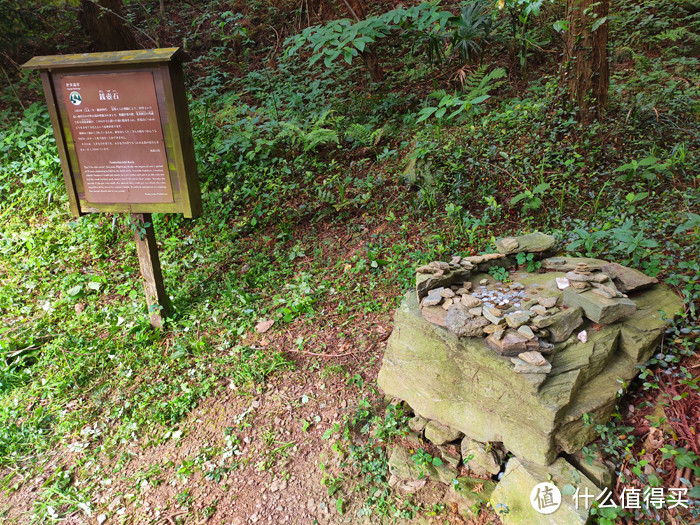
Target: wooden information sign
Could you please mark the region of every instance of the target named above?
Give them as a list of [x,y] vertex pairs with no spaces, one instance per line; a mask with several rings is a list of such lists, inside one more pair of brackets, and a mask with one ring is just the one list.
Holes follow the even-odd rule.
[[179,48],[160,49],[35,57],[25,64],[25,69],[39,69],[53,127],[72,215],[78,217],[86,213],[113,212],[130,213],[137,226],[135,235],[152,325],[162,327],[162,316],[167,315],[169,302],[164,289],[150,213],[181,213],[189,219],[202,213],[201,197],[183,78],[182,62],[189,59]]

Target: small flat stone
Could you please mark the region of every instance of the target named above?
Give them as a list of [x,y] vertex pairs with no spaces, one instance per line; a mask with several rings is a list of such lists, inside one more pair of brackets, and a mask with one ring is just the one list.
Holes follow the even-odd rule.
[[437,270],[442,270],[446,271],[450,270],[449,263],[442,261],[434,261],[429,264],[429,265]]
[[534,333],[531,328],[527,325],[523,325],[519,327],[518,327],[517,331],[524,336],[529,340],[533,340],[536,336],[535,337]]
[[589,288],[591,286],[587,283],[589,282],[581,281],[570,281],[570,283],[571,287],[577,290],[585,290]]
[[468,295],[463,295],[460,301],[462,305],[468,308],[474,308],[481,305],[482,301],[472,295],[466,294]]
[[[550,332],[550,340],[553,342],[562,342],[569,338],[572,332],[582,324],[582,309],[574,307],[557,313],[552,316],[542,318],[538,316],[532,322],[537,328],[548,328]],[[578,295],[571,291],[572,295]]]
[[598,283],[591,283],[595,288],[605,293],[609,298],[616,297],[627,297],[624,295],[615,288],[614,285],[610,286],[604,284]]
[[493,311],[497,311],[500,313],[501,311],[495,308],[491,308],[483,307],[482,310],[482,315],[488,320],[495,325],[499,325],[505,322],[505,319],[500,315],[494,315]]
[[503,327],[498,325],[492,324],[491,324],[484,327],[484,332],[487,334],[492,334],[501,331],[501,333],[504,329]]
[[497,338],[494,333],[487,337],[486,341],[489,346],[500,355],[511,356],[516,356],[520,353],[528,350],[526,345],[527,339],[523,336],[512,330],[507,330],[501,339]]
[[627,293],[646,288],[659,282],[656,278],[650,277],[637,270],[623,266],[617,263],[608,263],[602,267],[602,271],[611,277],[618,290],[623,293]]
[[443,288],[440,293],[441,296],[445,298],[452,298],[455,296],[455,292],[449,288]]
[[530,315],[524,312],[517,312],[506,316],[505,320],[509,327],[516,329],[529,321]]
[[566,273],[566,277],[569,281],[580,282],[589,282],[594,280],[593,276],[589,274],[585,274],[579,273],[575,271],[571,271]]
[[477,316],[481,316],[482,314],[482,308],[480,307],[475,307],[473,308],[469,308],[468,311],[471,315]]
[[450,306],[452,306],[453,302],[454,302],[453,299],[449,298],[451,299],[446,299],[442,305],[441,305],[444,310],[449,310]]
[[429,291],[427,297],[423,298],[422,305],[423,307],[436,306],[440,304],[443,300],[442,291],[446,289],[441,287]]
[[600,288],[594,288],[591,292],[602,297],[611,299],[616,297],[616,293],[610,293],[610,292]]
[[543,306],[538,304],[531,307],[530,310],[536,314],[536,315],[540,315],[542,316],[546,315],[548,309]]
[[459,265],[462,259],[462,257],[460,256],[453,256],[450,261],[450,264],[457,265]]
[[588,335],[586,330],[583,330],[577,334],[577,338],[580,342],[585,343],[588,341]]
[[551,370],[553,366],[549,363],[543,366],[539,366],[533,365],[522,360],[516,357],[511,357],[511,362],[515,365],[514,372],[521,374],[548,374]]
[[518,355],[518,358],[530,364],[537,366],[544,366],[549,362],[545,359],[539,351],[528,351]]
[[479,282],[480,285],[485,286],[489,284],[489,280],[485,278],[483,280],[482,278]]
[[416,270],[417,273],[426,274],[430,274],[434,273],[435,269],[432,267],[428,265],[419,266]]
[[598,259],[571,257],[551,257],[541,261],[542,267],[548,270],[565,271],[575,270],[582,262],[586,264],[589,269],[599,269],[609,263],[603,260]]
[[570,283],[568,279],[560,277],[555,278],[557,286],[560,290],[564,290],[570,286]]
[[547,342],[542,339],[538,340],[539,347],[538,351],[543,354],[546,355],[551,354],[554,350],[555,349],[553,344]]

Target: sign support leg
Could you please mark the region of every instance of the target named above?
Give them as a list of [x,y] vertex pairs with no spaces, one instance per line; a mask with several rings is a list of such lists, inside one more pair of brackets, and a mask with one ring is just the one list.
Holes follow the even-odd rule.
[[170,303],[165,290],[158,253],[151,214],[147,213],[138,214],[132,213],[131,220],[134,230],[134,234],[141,273],[144,280],[144,287],[151,325],[155,328],[163,328],[163,318],[168,316]]

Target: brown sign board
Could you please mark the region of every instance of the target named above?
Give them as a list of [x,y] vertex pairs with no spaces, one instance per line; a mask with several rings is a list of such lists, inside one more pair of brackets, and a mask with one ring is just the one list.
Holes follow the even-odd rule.
[[183,79],[182,62],[188,57],[178,48],[35,57],[23,66],[29,69],[39,69],[55,135],[72,213],[76,217],[86,213],[103,212],[148,213],[183,213],[187,218],[201,215],[201,198]]

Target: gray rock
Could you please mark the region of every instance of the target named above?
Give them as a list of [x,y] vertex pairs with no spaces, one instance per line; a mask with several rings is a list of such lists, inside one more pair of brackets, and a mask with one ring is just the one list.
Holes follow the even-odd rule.
[[506,322],[509,327],[516,329],[526,323],[530,320],[530,314],[523,312],[515,312],[505,317]]
[[460,439],[463,435],[461,431],[453,429],[434,420],[430,420],[427,424],[424,430],[426,439],[427,439],[436,445],[444,445],[450,442]]
[[477,316],[481,316],[482,314],[482,308],[480,307],[475,307],[473,308],[469,308],[468,310],[471,315]]
[[444,327],[446,326],[446,317],[448,312],[440,306],[428,306],[421,309],[422,316],[429,322],[436,325]]
[[474,308],[480,305],[481,305],[482,301],[472,295],[462,295],[461,302],[462,305],[469,309],[470,308]]
[[[498,355],[480,338],[461,338],[428,322],[422,317],[416,296],[413,292],[407,294],[395,314],[394,329],[387,346],[378,378],[379,387],[389,396],[403,400],[417,413],[426,418],[438,420],[480,442],[500,442],[519,458],[548,466],[560,452],[574,453],[596,437],[594,425],[584,425],[583,414],[589,414],[598,423],[605,424],[615,406],[622,380],[627,385],[638,372],[636,365],[646,362],[667,325],[658,310],[663,310],[669,317],[684,307],[680,299],[665,286],[657,285],[633,299],[638,305],[637,312],[615,324],[589,331],[589,342],[561,345],[551,358],[552,370],[549,374],[514,373],[511,361]],[[552,273],[519,278],[530,291],[535,284],[548,292],[553,288]],[[540,339],[538,345],[549,344]]]
[[541,316],[545,316],[547,314],[547,310],[548,309],[543,306],[538,304],[531,307],[531,311],[537,315]]
[[562,458],[557,459],[553,464],[545,467],[517,458],[511,458],[508,462],[504,475],[491,496],[490,502],[493,508],[499,508],[499,504],[504,506],[510,511],[499,516],[504,525],[586,525],[589,517],[589,509],[581,504],[576,508],[576,500],[570,496],[562,495],[560,508],[550,514],[541,514],[532,505],[530,497],[534,487],[541,482],[549,480],[560,489],[569,483],[582,493],[599,494],[600,490],[588,479]]
[[429,420],[417,415],[410,419],[408,423],[409,427],[413,432],[420,433],[423,431]]
[[546,296],[544,297],[538,297],[537,302],[538,300],[538,304],[546,308],[550,308],[555,307],[559,297],[557,296]]
[[450,271],[438,270],[443,273],[440,276],[435,273],[416,273],[416,292],[419,300],[427,296],[429,291],[436,288],[444,287],[448,287],[455,282],[460,282],[467,281],[471,275],[471,271],[464,269]]
[[462,304],[454,304],[448,309],[445,321],[445,327],[454,332],[457,336],[464,337],[479,337],[483,336],[483,328],[490,324],[488,320],[480,316],[473,316]]
[[600,269],[607,264],[609,264],[608,261],[597,259],[573,257],[552,257],[541,260],[542,267],[548,270],[551,270],[563,272],[570,271],[576,269],[579,264],[584,263],[588,265],[590,269]]
[[501,464],[499,457],[496,453],[495,449],[492,445],[476,441],[466,436],[461,443],[461,452],[464,463],[474,475],[487,478],[500,472]]
[[591,282],[595,280],[592,274],[584,274],[578,273],[574,271],[566,272],[566,277],[569,281],[582,282]]
[[611,324],[619,320],[636,312],[636,306],[634,302],[626,298],[608,298],[600,296],[589,291],[578,294],[572,290],[566,289],[563,294],[563,301],[565,305],[582,308],[587,318],[598,324]]
[[603,460],[599,455],[591,456],[587,456],[581,452],[577,452],[567,458],[571,464],[584,474],[592,482],[600,489],[604,487],[611,488],[614,480],[614,464]]
[[[581,308],[573,307],[566,310],[561,311],[549,317],[535,317],[532,322],[537,328],[547,328],[550,333],[550,341],[554,343],[562,342],[568,339],[571,335],[583,322]],[[572,295],[577,295],[573,291]]]
[[515,253],[514,251],[518,249],[519,245],[518,241],[514,238],[505,238],[500,241],[501,246],[506,251],[502,253]]
[[452,446],[439,446],[440,454],[442,458],[447,464],[456,469],[459,465],[461,458],[460,452],[456,450],[456,447]]
[[490,322],[496,325],[504,324],[505,320],[502,316],[493,315],[491,308],[484,306],[482,309],[482,315]]
[[637,270],[623,266],[617,263],[608,263],[602,267],[602,270],[611,277],[617,288],[620,292],[625,293],[631,292],[647,288],[659,282],[656,278],[650,277]]
[[522,335],[528,339],[531,340],[535,339],[535,334],[534,334],[532,329],[527,325],[523,325],[519,327],[518,327],[517,331]]
[[442,292],[446,289],[441,287],[440,287],[428,291],[427,297],[423,298],[422,305],[423,307],[436,306],[440,304],[443,300]]
[[527,351],[527,338],[515,331],[508,329],[500,339],[493,334],[487,337],[486,341],[489,346],[500,355],[507,356],[516,356],[522,352]]
[[[515,237],[509,237],[494,241],[495,245],[499,253],[507,255],[523,252],[535,253],[544,252],[554,247],[556,241],[554,237],[540,232],[534,232],[526,235]],[[513,243],[517,243],[517,246]]]

